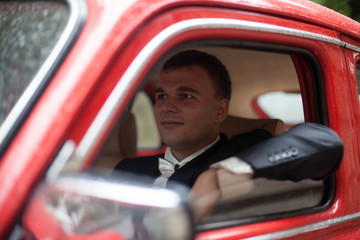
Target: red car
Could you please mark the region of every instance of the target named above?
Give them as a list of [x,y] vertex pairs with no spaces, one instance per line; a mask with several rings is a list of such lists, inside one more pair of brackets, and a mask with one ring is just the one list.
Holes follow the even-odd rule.
[[[8,239],[261,239],[360,239],[360,151],[360,107],[359,103],[360,65],[360,24],[331,10],[306,0],[207,0],[197,1],[175,0],[61,0],[55,1],[0,1],[0,96],[1,100],[0,111],[0,239]],[[301,122],[314,122],[326,125],[336,131],[343,141],[345,151],[341,166],[333,176],[321,181],[302,181],[297,183],[262,179],[255,180],[255,190],[243,196],[217,203],[211,215],[199,223],[193,223],[191,204],[179,193],[151,188],[141,176],[123,175],[117,181],[107,180],[107,175],[122,158],[159,153],[164,151],[152,114],[154,85],[162,62],[171,55],[185,49],[199,49],[216,55],[227,67],[231,75],[233,87],[229,121],[224,124],[224,131],[229,135],[261,127],[278,134]],[[151,230],[152,235],[134,236],[136,223],[130,222],[138,215],[147,215],[147,230]],[[246,129],[234,129],[241,122]]]

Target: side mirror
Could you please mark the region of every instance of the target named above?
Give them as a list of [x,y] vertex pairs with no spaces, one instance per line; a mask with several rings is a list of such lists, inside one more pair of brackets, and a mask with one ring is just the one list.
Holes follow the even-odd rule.
[[152,188],[135,182],[131,180],[119,182],[101,179],[88,175],[76,176],[62,176],[52,183],[42,183],[26,210],[24,215],[23,222],[26,237],[30,239],[75,239],[79,237],[85,239],[193,239],[194,231],[192,216],[189,207],[181,194],[171,190]]

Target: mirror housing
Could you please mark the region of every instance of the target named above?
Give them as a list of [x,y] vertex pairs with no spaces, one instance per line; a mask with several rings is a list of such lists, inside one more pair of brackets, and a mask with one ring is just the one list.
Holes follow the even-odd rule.
[[84,239],[193,239],[194,233],[193,218],[189,207],[181,193],[167,189],[153,188],[135,181],[124,181],[104,179],[90,175],[77,175],[75,176],[62,176],[53,182],[41,184],[34,197],[26,209],[23,220],[23,224],[25,231],[25,236],[31,239],[76,239],[80,237]]

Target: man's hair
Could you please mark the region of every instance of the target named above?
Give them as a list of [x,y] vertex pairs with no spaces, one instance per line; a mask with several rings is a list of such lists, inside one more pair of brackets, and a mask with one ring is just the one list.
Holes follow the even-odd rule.
[[229,101],[231,97],[231,82],[229,74],[226,68],[222,62],[216,57],[207,53],[195,50],[185,50],[187,51],[180,52],[176,54],[166,61],[162,68],[162,71],[167,72],[168,70],[189,67],[193,66],[197,66],[201,67],[206,71],[213,82],[215,87],[215,97],[222,98],[227,98]]

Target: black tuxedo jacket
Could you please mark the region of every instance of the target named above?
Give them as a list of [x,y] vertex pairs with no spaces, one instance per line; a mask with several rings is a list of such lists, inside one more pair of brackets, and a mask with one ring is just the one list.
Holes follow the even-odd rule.
[[[221,134],[221,140],[206,151],[176,171],[169,179],[169,181],[176,181],[192,187],[199,175],[207,169],[212,164],[235,155],[251,165],[254,171],[254,177],[262,177],[270,179],[299,181],[305,179],[323,179],[338,169],[342,159],[343,153],[343,143],[336,133],[329,128],[322,125],[310,123],[306,123],[297,126],[280,135],[274,137],[267,131],[260,129],[247,133],[236,136],[228,140],[225,135]],[[146,175],[155,178],[161,175],[158,166],[158,159],[164,154],[147,157],[143,157],[123,160],[114,169]]]
[[325,178],[338,169],[342,160],[344,148],[342,140],[339,137],[333,130],[323,125],[312,123],[305,123],[294,127],[286,132],[282,134],[252,146],[236,154],[240,158],[244,160],[251,165],[254,171],[254,177],[264,177],[270,179],[299,181],[305,179],[310,179],[319,180]]
[[[270,133],[262,129],[258,129],[251,132],[238,135],[230,140],[223,134],[220,134],[220,141],[185,165],[179,169],[169,178],[169,182],[174,181],[182,183],[190,187],[192,187],[199,175],[203,172],[208,169],[210,165],[214,163],[229,157],[261,141],[268,139],[272,137]],[[115,170],[136,173],[156,178],[160,176],[161,174],[158,168],[159,157],[164,157],[164,154],[157,155],[127,159],[122,160],[115,168]]]

